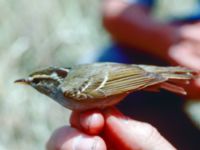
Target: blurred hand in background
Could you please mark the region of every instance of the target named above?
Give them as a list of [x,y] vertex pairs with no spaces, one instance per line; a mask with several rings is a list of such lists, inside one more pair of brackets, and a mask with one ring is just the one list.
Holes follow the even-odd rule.
[[[132,4],[128,3],[123,0],[105,0],[103,7],[103,20],[105,28],[107,29],[115,41],[133,48],[134,51],[138,49],[144,53],[152,55],[157,57],[170,63],[174,65],[179,65],[184,66],[197,71],[200,71],[200,25],[199,21],[191,22],[180,23],[175,25],[170,23],[166,23],[160,22],[156,20],[152,17],[150,8],[137,4]],[[188,87],[188,98],[200,98],[200,79],[197,79],[193,84]]]

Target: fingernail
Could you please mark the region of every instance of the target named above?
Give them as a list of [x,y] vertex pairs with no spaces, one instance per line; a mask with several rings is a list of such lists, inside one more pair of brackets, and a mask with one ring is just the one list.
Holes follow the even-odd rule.
[[89,134],[99,134],[97,133],[101,132],[102,129],[104,125],[104,118],[102,114],[103,113],[101,113],[97,111],[93,112],[89,112],[81,114],[80,119],[80,123],[83,129],[84,130]]
[[115,115],[114,119],[120,123],[127,124],[129,123],[130,118],[126,116],[120,117],[117,116],[117,118]]
[[73,150],[100,150],[105,149],[105,143],[98,137],[93,137],[87,136],[81,135],[83,136],[79,136],[74,139],[73,146]]
[[93,128],[92,127],[92,123],[95,122],[97,122],[95,121],[99,119],[98,118],[97,114],[92,114],[88,119],[86,125],[87,123],[87,130],[91,132],[91,131]]

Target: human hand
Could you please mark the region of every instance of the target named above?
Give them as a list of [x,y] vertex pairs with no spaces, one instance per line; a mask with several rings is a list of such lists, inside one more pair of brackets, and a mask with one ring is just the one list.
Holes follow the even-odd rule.
[[[165,61],[170,62],[174,65],[184,66],[197,71],[200,71],[200,23],[185,24],[177,25],[169,24],[160,22],[153,19],[150,13],[147,8],[136,4],[128,3],[122,0],[107,0],[103,2],[103,8],[102,10],[104,27],[106,28],[113,38],[116,41],[131,48],[134,51],[138,50],[149,55],[149,54],[159,58],[161,60]],[[194,81],[188,86],[184,86],[188,94],[188,98],[196,99],[200,99],[200,79]]]
[[62,127],[56,130],[53,134],[49,140],[47,144],[47,150],[70,150],[74,149],[79,150],[87,150],[91,149],[100,150],[114,149],[119,150],[134,150],[138,149],[145,150],[158,150],[156,149],[174,150],[175,149],[167,140],[163,138],[155,128],[149,124],[134,120],[127,117],[120,113],[117,109],[113,108],[109,108],[102,112],[95,110],[87,111],[83,113],[75,112],[72,113],[70,121],[72,127],[68,126]]
[[[184,66],[197,71],[198,72],[200,72],[200,24],[198,21],[198,23],[182,25],[179,27],[178,27],[180,39],[179,42],[172,44],[169,48],[168,53],[172,63],[176,65],[179,65]],[[199,91],[200,93],[200,78],[199,78],[192,82],[192,85],[191,85],[187,87],[186,88],[188,92],[188,97],[193,98],[200,98]]]

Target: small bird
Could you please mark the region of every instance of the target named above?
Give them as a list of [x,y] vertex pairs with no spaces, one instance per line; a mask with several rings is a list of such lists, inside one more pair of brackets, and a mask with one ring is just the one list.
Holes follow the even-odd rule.
[[194,78],[194,71],[186,68],[180,67],[162,67],[149,65],[145,65],[127,64],[106,62],[104,63],[97,63],[77,65],[71,68],[52,67],[42,70],[30,74],[28,78],[24,79],[20,79],[15,81],[17,83],[24,83],[31,86],[40,92],[50,97],[65,107],[72,110],[77,110],[81,111],[96,108],[102,109],[116,104],[119,102],[130,93],[135,92],[141,90],[158,91],[162,89],[185,95],[186,91],[180,86],[178,86],[178,83],[187,83]]

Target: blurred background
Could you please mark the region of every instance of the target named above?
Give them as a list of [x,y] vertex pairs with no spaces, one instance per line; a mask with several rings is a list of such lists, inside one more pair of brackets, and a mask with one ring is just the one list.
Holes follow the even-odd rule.
[[[0,0],[0,87],[0,150],[17,149],[27,149],[32,150],[39,149],[43,149],[48,138],[53,131],[60,126],[68,124],[68,120],[70,112],[45,96],[39,93],[27,86],[20,86],[12,83],[14,80],[23,77],[36,70],[49,66],[70,66],[75,64],[91,62],[95,61],[98,56],[110,41],[109,35],[104,30],[101,23],[101,13],[100,15],[101,0],[28,0]],[[200,103],[190,101],[186,105],[186,111],[193,121],[198,125],[198,120],[200,120]],[[166,4],[164,10],[161,6],[162,11],[158,11],[160,16],[165,15],[164,11],[170,11]]]
[[0,146],[0,150],[17,149],[27,149],[31,150],[40,149],[44,149],[45,143],[50,135],[57,127],[68,124],[69,111],[65,109],[47,97],[37,92],[30,87],[14,84],[13,81],[19,78],[24,77],[36,70],[50,66],[70,66],[79,63],[84,63],[94,61],[99,52],[108,42],[108,37],[101,25],[100,6],[100,0],[86,0],[33,0],[29,1],[25,0],[0,0],[0,80]]

